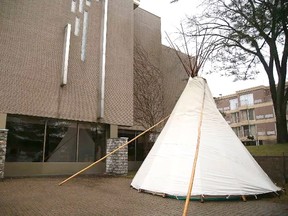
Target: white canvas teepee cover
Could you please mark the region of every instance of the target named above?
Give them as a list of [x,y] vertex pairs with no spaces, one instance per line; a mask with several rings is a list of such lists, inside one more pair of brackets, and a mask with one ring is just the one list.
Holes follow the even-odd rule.
[[214,100],[206,82],[203,78],[197,77],[190,78],[170,117],[154,145],[131,183],[132,187],[156,193],[162,193],[177,196],[186,196],[192,171],[197,141],[199,121],[203,103],[203,114],[199,147],[199,152],[191,196],[206,195],[216,196],[239,195],[253,195],[266,193],[280,190],[280,188],[276,187],[267,175],[261,168],[243,145],[217,109]]

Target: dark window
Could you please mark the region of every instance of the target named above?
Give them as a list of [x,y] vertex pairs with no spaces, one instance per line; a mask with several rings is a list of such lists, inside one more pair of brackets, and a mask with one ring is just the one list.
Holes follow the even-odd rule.
[[248,112],[248,116],[249,120],[254,120],[255,119],[254,116],[254,109],[249,109]]
[[31,117],[25,116],[8,115],[7,120],[7,127],[8,131],[6,161],[9,162],[68,162],[91,162],[101,158],[106,154],[106,138],[107,128],[105,124],[87,123],[80,123],[69,121]]
[[79,162],[85,162],[89,161],[90,162],[95,161],[99,159],[104,156],[105,156],[106,136],[106,129],[104,125],[98,124],[79,124],[79,154],[78,159],[79,157]]
[[43,146],[45,126],[45,121],[38,118],[33,118],[16,116],[12,116],[8,115],[7,120],[7,126],[8,132],[7,143],[6,162],[39,162],[43,160]]
[[246,137],[250,135],[250,132],[249,127],[250,126],[247,125],[243,126],[244,136]]
[[230,114],[232,115],[232,123],[238,123],[239,121],[239,113],[237,112],[235,113]]
[[47,129],[46,141],[45,154],[45,161],[52,162],[75,162],[76,160],[76,156],[77,134],[77,124],[72,122],[55,120],[48,120]]
[[[128,160],[131,161],[143,161],[144,159],[144,146],[143,135],[128,145]],[[120,130],[118,136],[121,137],[127,137],[129,141],[141,133],[142,132],[127,130]]]

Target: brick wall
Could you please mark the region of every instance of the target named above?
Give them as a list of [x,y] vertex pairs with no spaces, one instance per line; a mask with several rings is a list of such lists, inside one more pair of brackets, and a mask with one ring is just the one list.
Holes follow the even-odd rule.
[[[84,0],[84,10],[88,12],[88,23],[86,53],[86,60],[81,62],[81,51],[84,14],[78,10],[80,1],[76,1],[78,6],[76,12],[71,12],[71,0],[51,0],[45,1],[41,0],[19,1],[1,0],[0,17],[1,22],[0,35],[0,57],[1,61],[0,74],[1,78],[0,111],[4,113],[27,115],[93,122],[97,122],[100,77],[101,37],[101,26],[103,11],[103,1],[92,1],[91,6],[86,6]],[[105,111],[103,123],[129,126],[133,125],[133,18],[134,14],[133,1],[114,0],[109,2],[108,17],[107,50],[105,88]],[[68,82],[66,86],[60,87],[64,37],[65,33],[64,28],[69,22],[72,26],[68,72]],[[74,35],[76,17],[80,18],[80,31],[78,36]]]
[[262,168],[271,179],[272,181],[276,183],[280,186],[288,182],[288,156],[258,156],[253,158],[255,158],[255,159]]
[[8,130],[4,129],[0,129],[0,179],[3,179],[4,177],[4,165],[5,161],[6,147],[7,136]]
[[[123,175],[127,175],[128,171],[128,146],[125,146],[110,156],[106,158],[106,173],[111,174]],[[107,142],[107,154],[111,152],[122,145],[127,142],[128,138],[122,137],[120,138],[116,138],[108,139]]]

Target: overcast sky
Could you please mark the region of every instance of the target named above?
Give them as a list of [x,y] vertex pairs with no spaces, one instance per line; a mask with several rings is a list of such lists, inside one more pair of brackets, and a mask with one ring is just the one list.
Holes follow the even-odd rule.
[[[177,32],[177,28],[180,26],[180,22],[184,20],[186,16],[192,15],[201,12],[201,7],[197,7],[202,0],[181,0],[177,3],[172,4],[168,3],[172,0],[140,0],[140,7],[160,17],[161,17],[161,26],[162,34],[163,36],[165,31],[169,34],[174,34],[172,33]],[[255,80],[233,82],[234,78],[230,77],[221,77],[217,74],[210,75],[206,75],[202,72],[201,76],[207,79],[210,89],[212,93],[215,97],[219,96],[220,94],[225,95],[232,94],[236,91],[244,89],[261,85],[268,85],[268,80],[266,75],[263,71],[256,78]],[[162,43],[167,45],[167,41],[162,37]],[[210,67],[207,64],[206,67]],[[262,71],[262,66],[260,68]]]

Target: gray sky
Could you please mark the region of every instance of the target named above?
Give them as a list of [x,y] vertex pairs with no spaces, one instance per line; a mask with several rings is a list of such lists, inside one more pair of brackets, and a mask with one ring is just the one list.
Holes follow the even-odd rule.
[[[201,12],[201,7],[197,7],[202,0],[180,0],[178,3],[170,4],[170,0],[140,0],[140,7],[160,17],[161,17],[161,24],[162,36],[165,34],[165,30],[169,35],[177,31],[177,29],[180,25],[181,21],[184,20],[186,15],[192,15]],[[217,74],[210,75],[200,74],[207,79],[210,89],[213,95],[217,97],[220,94],[224,95],[236,93],[234,92],[240,90],[247,88],[253,87],[261,85],[268,85],[268,80],[264,70],[256,78],[255,80],[241,81],[233,82],[234,78],[232,77],[221,77]],[[167,41],[162,37],[162,43],[168,45]],[[207,63],[206,68],[210,67],[209,63]],[[260,70],[262,70],[262,66],[259,66]]]

